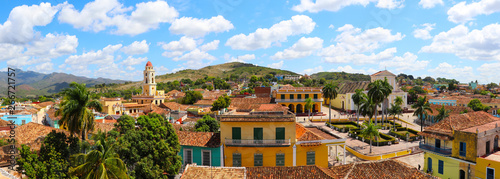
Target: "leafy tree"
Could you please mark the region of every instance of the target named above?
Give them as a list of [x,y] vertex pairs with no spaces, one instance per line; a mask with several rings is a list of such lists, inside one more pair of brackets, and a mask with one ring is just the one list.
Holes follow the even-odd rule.
[[399,115],[403,114],[402,113],[402,109],[400,105],[395,104],[391,104],[391,106],[388,111],[390,115],[393,115],[394,117],[393,122],[394,120],[394,128],[396,131],[396,125],[395,125],[396,123],[395,118],[396,120],[395,116],[397,115],[399,119]]
[[363,93],[363,89],[356,89],[355,92],[356,93],[352,95],[352,98],[354,103],[357,107],[357,111],[356,113],[357,119],[357,123],[359,123],[360,108],[363,101],[365,101],[367,97],[365,93]]
[[454,83],[448,83],[448,90],[453,91],[458,89],[456,84]]
[[390,94],[391,90],[392,89],[387,88],[387,85],[384,84],[384,81],[380,80],[374,80],[376,81],[372,82],[368,85],[369,91],[368,89],[368,93],[367,97],[371,99],[371,102],[375,103],[376,105],[372,106],[375,108],[373,110],[375,118],[375,125],[377,125],[377,119],[378,113],[377,106],[385,100],[386,96],[386,94]]
[[9,98],[4,98],[2,104],[3,105],[11,105],[13,100]]
[[444,103],[441,108],[437,109],[438,113],[438,115],[436,117],[436,122],[438,122],[444,119],[450,115],[451,110],[446,110],[444,106]]
[[221,96],[220,96],[217,100],[213,102],[211,110],[213,111],[217,111],[221,109],[229,107],[230,105],[231,100],[229,96],[225,95]]
[[60,109],[56,111],[56,116],[62,116],[58,123],[61,127],[66,129],[72,134],[81,134],[84,141],[88,131],[93,130],[94,124],[94,116],[91,109],[95,109],[97,111],[102,111],[102,106],[100,102],[96,100],[92,100],[87,89],[85,84],[80,84],[73,82],[69,85],[70,87],[63,90],[62,93],[64,96],[63,100],[60,104]]
[[397,96],[394,101],[394,105],[395,104],[399,106],[401,106],[403,104],[403,100],[401,96]]
[[[388,78],[384,78],[384,82],[383,80],[382,84],[384,88],[383,93],[384,97],[384,101],[388,101],[388,97],[392,92],[393,87],[390,84],[387,79]],[[382,109],[382,118],[383,118],[385,113],[386,113],[387,108],[390,108],[388,107],[390,106],[385,106],[386,109],[384,109],[384,107],[382,107],[383,111]],[[384,102],[383,101],[382,106],[383,106],[384,106]],[[387,116],[385,118],[387,121]],[[382,122],[384,121],[383,119]],[[388,103],[386,104],[388,105]]]
[[421,122],[421,131],[423,131],[424,120],[424,116],[427,116],[428,112],[426,111],[432,112],[432,109],[430,108],[430,104],[427,100],[427,98],[425,95],[424,97],[420,97],[418,98],[416,103],[411,106],[411,107],[415,109],[413,116],[417,116],[420,118]]
[[364,116],[368,116],[371,122],[372,117],[376,114],[375,113],[374,111],[377,104],[373,102],[371,98],[366,97],[364,101],[363,99],[360,103],[361,104],[360,109],[360,114]]
[[202,99],[203,98],[203,94],[202,96],[201,92],[197,91],[188,91],[185,93],[185,97],[182,98],[181,103],[184,104],[193,104],[197,102],[197,101]]
[[375,125],[370,119],[370,122],[368,123],[363,123],[364,127],[361,131],[360,133],[362,134],[364,138],[368,138],[370,141],[370,153],[372,153],[372,140],[377,139],[378,136],[379,138],[379,133],[378,129],[380,129],[380,126]]
[[258,80],[257,76],[253,75],[252,75],[250,79],[250,83],[256,83]]
[[331,123],[331,107],[332,99],[335,99],[337,96],[338,91],[337,93],[338,86],[333,84],[334,83],[329,83],[325,85],[322,90],[323,96],[323,97],[328,99],[329,101],[329,123]]
[[319,83],[322,85],[326,83],[326,79],[324,78],[320,78]]
[[308,118],[310,118],[311,109],[313,108],[314,102],[312,98],[310,97],[306,99],[305,100],[305,104],[304,106],[307,111],[308,109]]
[[483,105],[479,99],[472,99],[468,104],[467,106],[473,110],[476,111],[483,111],[487,112],[490,108],[489,106]]
[[118,118],[117,123],[114,124],[117,130],[122,134],[123,134],[130,130],[134,130],[135,128],[135,120],[134,118],[130,116],[125,114],[125,115],[120,116],[120,118]]
[[140,128],[136,130],[130,130],[120,136],[117,141],[118,143],[116,150],[122,160],[126,165],[131,178],[167,178],[162,174],[165,172],[171,175],[177,174],[182,164],[180,156],[176,155],[180,152],[180,146],[177,135],[174,130],[172,124],[156,115],[149,113],[153,115],[141,116],[137,119],[137,124]]
[[494,88],[499,87],[499,85],[495,83],[492,82],[492,83],[487,84],[487,89],[491,89]]
[[115,145],[110,145],[102,138],[98,140],[93,150],[86,154],[76,154],[71,156],[71,161],[76,164],[76,167],[71,167],[69,170],[69,174],[81,178],[98,178],[121,179],[123,178],[126,179],[130,177],[127,174],[127,169],[123,161],[119,157],[116,153],[114,149]]
[[218,132],[220,127],[218,121],[208,115],[204,115],[202,119],[198,120],[195,125],[195,127],[196,131],[201,132]]
[[413,90],[418,94],[425,94],[426,93],[425,90],[423,90],[421,86],[416,86],[412,87],[412,89]]

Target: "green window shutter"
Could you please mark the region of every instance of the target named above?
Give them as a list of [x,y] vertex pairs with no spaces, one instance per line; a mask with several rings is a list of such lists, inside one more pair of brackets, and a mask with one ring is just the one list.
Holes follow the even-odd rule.
[[300,94],[298,94],[297,97],[297,99],[301,99],[302,95]]
[[305,94],[305,99],[309,98],[309,94]]
[[233,167],[241,167],[241,154],[237,153],[233,153]]
[[285,99],[285,95],[283,94],[279,95],[281,96],[281,99]]
[[318,95],[316,94],[314,94],[314,99],[318,99]]
[[232,139],[241,139],[241,128],[239,127],[233,127],[232,130]]
[[263,154],[254,154],[254,166],[263,166]]
[[283,127],[277,127],[276,130],[276,140],[284,140],[285,138],[285,128]]
[[254,140],[263,140],[263,128],[254,128]]
[[307,165],[315,165],[315,152],[313,151],[311,152],[307,152],[307,160],[306,158],[307,162]]
[[290,99],[294,99],[294,95],[292,94],[290,94]]
[[276,155],[276,166],[284,166],[285,164],[285,154],[283,153],[279,153],[277,154]]
[[209,151],[202,151],[202,165],[207,166],[211,166],[211,155],[210,157],[211,152]]

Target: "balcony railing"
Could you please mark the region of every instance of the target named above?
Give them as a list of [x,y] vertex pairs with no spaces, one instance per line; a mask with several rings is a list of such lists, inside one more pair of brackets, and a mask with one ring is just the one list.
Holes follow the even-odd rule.
[[[305,102],[306,99],[275,99],[276,102]],[[313,102],[323,102],[323,99],[321,98],[319,99],[313,99]]]
[[256,147],[261,146],[259,147],[268,146],[278,147],[283,146],[290,146],[291,144],[291,140],[289,139],[282,140],[268,139],[263,140],[243,139],[225,139],[225,145],[228,146],[249,146]]
[[435,153],[437,153],[443,155],[450,156],[452,152],[452,149],[442,148],[438,148],[434,146],[427,144],[421,142],[419,145],[419,147],[420,149]]

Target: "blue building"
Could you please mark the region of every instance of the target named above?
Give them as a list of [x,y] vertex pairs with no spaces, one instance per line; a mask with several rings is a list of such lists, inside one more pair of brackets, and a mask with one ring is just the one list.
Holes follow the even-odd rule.
[[181,131],[177,131],[178,136],[181,149],[178,155],[180,155],[182,159],[183,166],[190,164],[196,163],[197,165],[214,166],[224,166],[222,162],[222,152],[220,142],[220,137],[219,133],[207,132],[195,132]]
[[6,121],[14,121],[14,124],[19,125],[23,125],[33,121],[32,120],[33,116],[30,114],[28,114],[24,115],[5,115],[0,118]]
[[471,83],[473,82],[469,83],[469,85],[472,89],[476,89],[478,84],[476,83]]
[[444,105],[442,104],[446,105],[451,106],[456,106],[457,102],[457,100],[452,100],[436,99],[429,99],[429,103],[431,104]]

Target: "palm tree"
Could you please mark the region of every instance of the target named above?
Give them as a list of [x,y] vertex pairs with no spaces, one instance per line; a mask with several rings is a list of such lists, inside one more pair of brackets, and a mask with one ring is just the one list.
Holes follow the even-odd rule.
[[338,86],[333,84],[331,81],[330,83],[326,84],[322,89],[323,97],[328,99],[329,101],[329,123],[331,123],[331,107],[332,99],[334,99],[336,98],[338,93],[337,92]]
[[432,112],[432,108],[431,110],[430,105],[427,101],[427,100],[426,96],[422,97],[419,97],[416,102],[411,107],[415,109],[413,116],[417,116],[420,117],[421,123],[421,131],[423,131],[423,127],[424,123],[423,124],[424,119],[424,115],[427,116],[428,112],[426,111]]
[[401,96],[397,96],[394,101],[394,105],[395,104],[399,106],[401,106],[403,104],[403,100]]
[[366,100],[367,97],[365,93],[363,93],[363,89],[356,89],[355,92],[356,93],[352,95],[352,99],[354,103],[357,107],[356,116],[357,114],[357,123],[359,123],[360,107],[362,102]]
[[388,113],[389,111],[389,114],[394,116],[393,120],[394,122],[394,127],[395,131],[397,131],[396,128],[395,123],[396,125],[395,119],[396,119],[395,117],[397,114],[399,119],[399,115],[402,113],[402,109],[401,106],[400,106],[396,104],[391,104],[391,108],[390,106]]
[[102,111],[102,106],[100,102],[96,100],[92,100],[88,92],[84,83],[80,84],[73,82],[69,85],[70,87],[63,90],[62,93],[64,96],[63,100],[60,104],[60,109],[56,111],[56,116],[62,116],[58,123],[61,127],[69,131],[71,135],[76,134],[82,135],[82,140],[85,140],[86,134],[89,131],[93,130],[94,124],[94,116],[91,109],[98,111]]
[[379,135],[379,131],[377,130],[381,128],[380,127],[376,125],[375,126],[371,120],[369,123],[365,123],[363,124],[364,126],[360,133],[363,135],[363,138],[368,138],[370,141],[370,153],[372,153],[372,140],[377,138]]
[[[386,114],[385,119],[386,121],[387,119],[387,108],[390,106],[385,106],[385,101],[388,101],[388,97],[392,92],[392,88],[393,88],[387,80],[387,78],[384,78],[384,82],[383,80],[382,84],[384,88],[383,92],[384,98],[384,102],[382,104],[383,107],[381,108],[383,109],[382,112],[383,113],[382,117],[383,119],[384,114]],[[381,121],[384,122],[384,120]]]
[[360,112],[363,116],[368,116],[371,122],[371,120],[375,113],[374,112],[376,105],[370,98],[366,98],[365,100],[361,101]]
[[371,82],[368,86],[369,90],[368,91],[368,99],[369,97],[371,101],[377,105],[372,106],[374,107],[373,113],[374,111],[375,115],[374,113],[375,118],[375,123],[377,126],[377,119],[378,113],[377,106],[384,101],[386,92],[387,89],[385,87],[382,81],[381,80],[377,80],[373,82]]
[[96,178],[119,179],[124,178],[128,179],[127,170],[126,166],[124,163],[115,152],[114,148],[115,146],[113,143],[110,147],[104,139],[101,139],[96,142],[95,149],[87,154],[79,153],[80,154],[75,154],[70,157],[70,161],[77,166],[69,168],[69,173],[71,176],[75,176],[79,178]]
[[307,111],[308,109],[308,118],[310,118],[310,113],[312,108],[314,104],[313,99],[310,97],[306,99],[305,102],[305,106],[304,106]]
[[451,110],[446,110],[444,106],[444,103],[441,108],[437,109],[438,113],[437,117],[436,115],[436,121],[434,122],[438,122],[446,118],[447,117],[449,117]]

